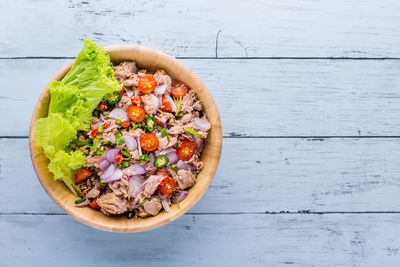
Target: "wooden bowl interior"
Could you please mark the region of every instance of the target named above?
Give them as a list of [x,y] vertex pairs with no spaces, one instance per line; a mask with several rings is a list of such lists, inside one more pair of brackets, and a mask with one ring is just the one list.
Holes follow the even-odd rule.
[[[115,65],[126,60],[135,60],[139,67],[154,72],[159,69],[163,69],[171,76],[188,84],[190,88],[194,89],[204,105],[204,109],[212,126],[211,130],[205,143],[204,150],[201,158],[204,163],[204,168],[199,175],[196,183],[189,191],[188,197],[180,204],[180,208],[173,204],[169,213],[162,211],[158,216],[130,220],[122,216],[118,216],[108,217],[99,212],[89,208],[76,208],[73,202],[77,199],[62,182],[53,180],[53,176],[48,169],[48,160],[40,147],[36,145],[36,134],[35,123],[37,119],[48,116],[47,115],[50,98],[48,87],[44,89],[36,104],[32,117],[30,129],[30,138],[29,142],[32,161],[35,170],[41,184],[50,197],[55,201],[57,205],[74,218],[85,224],[102,230],[116,232],[137,232],[149,230],[163,225],[176,219],[190,209],[201,197],[205,193],[213,178],[218,166],[222,145],[222,133],[221,124],[218,111],[213,99],[207,88],[195,74],[186,66],[176,59],[162,52],[145,47],[135,46],[112,46],[106,48],[110,55],[112,61]],[[52,80],[60,80],[69,70],[73,62],[71,62],[62,69]]]

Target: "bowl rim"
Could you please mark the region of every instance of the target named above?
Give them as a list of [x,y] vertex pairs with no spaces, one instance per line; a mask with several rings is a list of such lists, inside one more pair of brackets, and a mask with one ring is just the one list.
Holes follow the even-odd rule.
[[[222,129],[221,122],[218,110],[214,100],[210,92],[206,86],[192,70],[182,62],[174,57],[163,52],[152,48],[136,45],[115,45],[104,47],[112,59],[114,53],[123,53],[121,52],[144,54],[148,53],[155,54],[156,58],[162,58],[174,64],[174,68],[181,68],[184,72],[189,74],[192,79],[201,86],[202,94],[208,97],[207,101],[212,109],[213,115],[215,122],[212,127],[214,144],[212,148],[215,153],[212,154],[215,157],[213,167],[209,173],[205,182],[198,190],[192,201],[188,202],[182,202],[179,209],[172,213],[162,212],[168,215],[161,216],[162,214],[132,221],[121,226],[115,226],[110,223],[105,224],[98,220],[92,220],[89,218],[98,216],[94,212],[102,214],[98,211],[89,212],[91,216],[82,212],[77,212],[77,208],[72,205],[65,202],[62,197],[56,194],[48,184],[45,179],[45,175],[39,167],[38,159],[35,157],[43,157],[43,151],[39,156],[37,150],[42,151],[40,147],[36,145],[36,120],[39,119],[39,111],[42,105],[44,99],[48,98],[49,92],[47,85],[42,91],[35,105],[31,118],[29,134],[29,147],[32,163],[37,177],[43,188],[50,197],[62,210],[75,219],[84,224],[100,230],[112,232],[130,233],[150,230],[161,226],[173,221],[183,215],[196,204],[208,189],[214,177],[218,167],[222,150]],[[68,72],[75,60],[74,59],[64,66],[57,73],[50,81],[60,79]],[[56,181],[51,177],[52,183],[61,183]],[[124,61],[122,57],[121,60],[116,59],[110,61]],[[112,217],[117,222],[119,217]],[[49,162],[46,157],[47,162],[46,169]],[[124,59],[128,61],[133,59]]]

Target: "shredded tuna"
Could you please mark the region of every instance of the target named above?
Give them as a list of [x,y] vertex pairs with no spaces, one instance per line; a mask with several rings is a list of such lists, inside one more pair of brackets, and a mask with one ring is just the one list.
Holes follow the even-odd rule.
[[158,198],[152,198],[151,200],[144,202],[143,207],[144,205],[144,210],[148,213],[154,216],[158,214],[162,207],[162,206]]
[[108,184],[108,186],[112,191],[115,195],[125,198],[130,199],[129,189],[129,185],[128,178],[126,173],[124,173],[121,179],[121,180],[113,182]]
[[165,94],[169,94],[171,90],[171,80],[170,76],[168,76],[164,70],[158,70],[154,75],[154,77],[156,81],[157,85],[166,85],[166,89]]
[[86,162],[86,166],[89,167],[94,166],[95,168],[99,168],[99,165],[102,160],[104,160],[104,155],[99,156],[87,157],[85,161]]
[[156,190],[158,186],[163,179],[163,175],[152,175],[145,181],[144,186],[145,186],[143,192],[145,197],[150,197]]
[[86,195],[86,199],[91,198],[96,198],[100,193],[100,191],[98,189],[94,188],[92,188]]
[[192,172],[188,170],[187,170],[182,169],[178,171],[176,176],[175,178],[179,189],[185,189],[191,186],[195,183],[195,178]]
[[203,169],[204,165],[202,161],[199,158],[197,154],[196,154],[188,161],[186,162],[190,164],[196,169],[194,170],[198,170],[198,171]]
[[117,196],[116,194],[112,193],[108,193],[103,195],[102,195],[97,199],[97,203],[100,207],[102,212],[107,215],[112,214],[121,214],[127,211],[128,209],[128,205],[129,205],[128,201]]
[[156,113],[157,104],[155,104],[151,99],[153,98],[149,95],[151,94],[147,94],[142,97],[144,108],[147,114],[148,114],[152,115]]
[[121,98],[121,100],[116,106],[116,107],[125,109],[126,111],[131,105],[131,101],[129,96],[128,98],[128,96],[124,94]]
[[137,69],[136,68],[136,63],[132,61],[126,61],[122,63],[116,66],[115,65],[114,72],[116,77],[119,78],[127,78],[133,74],[136,73]]
[[77,184],[78,187],[81,193],[82,198],[83,197],[86,196],[87,193],[95,186],[97,179],[93,176]]

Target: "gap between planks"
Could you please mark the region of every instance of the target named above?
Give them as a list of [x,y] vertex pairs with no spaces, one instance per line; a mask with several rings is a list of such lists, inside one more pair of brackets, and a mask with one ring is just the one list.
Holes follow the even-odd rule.
[[[365,60],[369,61],[378,60],[400,60],[400,57],[277,57],[220,57],[192,57],[178,56],[174,58],[180,59],[207,60],[213,59],[224,60],[230,60],[228,59],[237,60]],[[0,57],[0,60],[16,60],[37,59],[75,59],[75,57],[51,56],[24,56],[20,57]]]
[[[341,214],[400,214],[400,211],[323,211],[315,212],[308,210],[301,210],[299,211],[285,211],[273,212],[269,211],[261,212],[188,212],[184,214],[189,216],[196,215],[293,215],[297,214],[306,215],[318,215]],[[26,216],[24,215],[31,216],[65,216],[69,215],[65,213],[51,212],[1,212],[0,216]]]

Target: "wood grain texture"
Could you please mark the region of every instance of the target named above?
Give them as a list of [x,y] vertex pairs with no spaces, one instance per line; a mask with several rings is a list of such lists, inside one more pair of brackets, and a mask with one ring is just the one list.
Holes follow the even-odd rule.
[[[284,211],[295,212],[300,211],[323,212],[339,211],[350,212],[377,211],[400,211],[400,197],[399,193],[400,179],[400,139],[377,138],[351,139],[242,139],[224,139],[224,147],[219,168],[213,182],[201,201],[192,208],[189,212],[200,213],[277,212]],[[4,151],[0,156],[0,188],[3,188],[0,200],[0,213],[61,213],[60,209],[50,200],[37,181],[35,174],[31,166],[29,154],[27,150],[28,143],[27,139],[0,139],[0,150]]]
[[206,0],[188,4],[186,1],[178,0],[132,1],[128,0],[110,1],[78,0],[62,1],[44,0],[40,1],[24,0],[15,1],[8,0],[0,2],[0,16],[3,22],[0,27],[0,57],[50,56],[75,56],[80,49],[82,38],[89,38],[104,45],[127,44],[140,44],[164,51],[174,56],[205,57],[370,57],[400,57],[400,30],[399,3],[391,0],[369,0],[361,2],[352,0],[329,1],[285,0],[261,1],[257,0],[243,1],[216,1]]
[[[128,60],[133,60],[150,72],[155,72],[160,69],[165,70],[172,78],[185,83],[193,90],[202,102],[203,109],[211,126],[201,154],[201,159],[205,166],[199,174],[196,183],[188,190],[189,194],[180,207],[172,206],[168,213],[164,211],[155,216],[130,220],[122,216],[117,217],[107,216],[89,207],[81,208],[76,207],[74,203],[78,198],[62,183],[54,181],[53,175],[48,168],[49,162],[42,149],[36,142],[36,121],[41,118],[47,117],[50,100],[49,88],[45,88],[36,103],[32,116],[29,135],[29,148],[33,166],[39,180],[45,190],[55,203],[67,213],[80,222],[102,230],[114,232],[137,232],[144,231],[159,227],[172,221],[182,215],[198,201],[207,190],[215,174],[219,163],[222,146],[222,134],[221,123],[218,110],[213,99],[206,86],[192,70],[178,60],[160,51],[140,46],[112,46],[105,48],[110,56],[110,60],[115,64]],[[64,66],[52,79],[60,81],[72,66],[72,62]]]
[[[190,67],[208,87],[222,113],[223,136],[378,136],[400,136],[400,131],[400,74],[400,60],[369,61],[349,60],[218,60],[187,60],[181,60]],[[30,117],[35,103],[42,89],[56,72],[70,60],[29,59],[19,60],[0,60],[0,102],[3,112],[0,113],[0,121],[12,127],[0,127],[0,136],[27,136]],[[21,76],[30,83],[21,82]]]
[[272,215],[185,215],[174,222],[155,230],[142,233],[123,235],[98,231],[78,223],[68,216],[24,216],[0,215],[1,251],[1,266],[23,266],[29,262],[29,266],[99,266],[124,266],[128,265],[141,266],[248,266],[336,266],[398,266],[400,242],[397,237],[400,233],[400,214],[358,214],[302,215],[282,214]]

